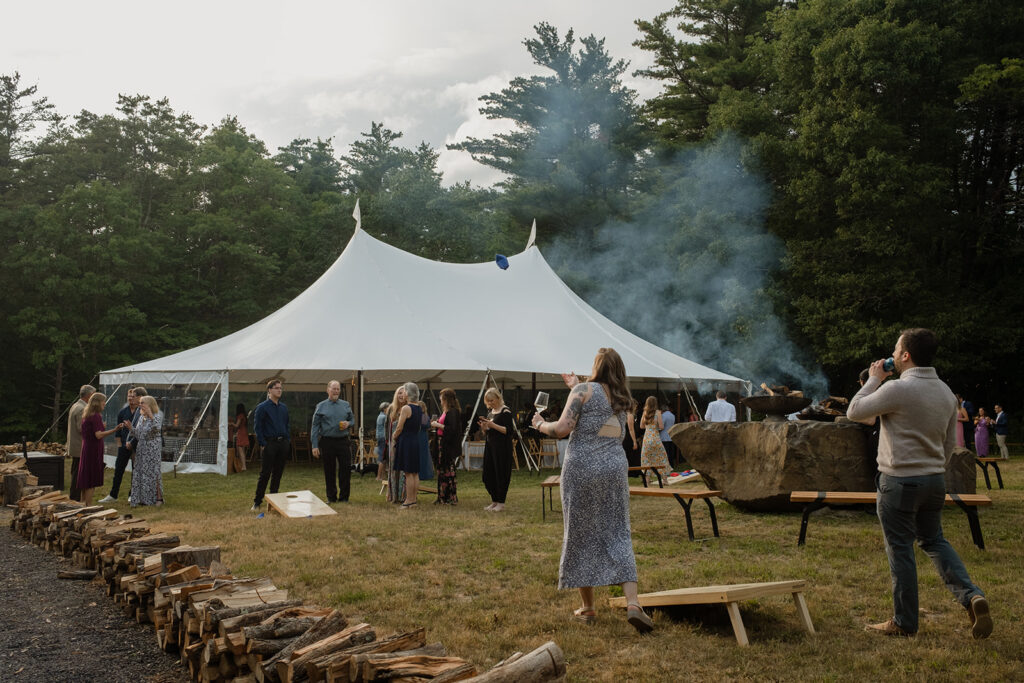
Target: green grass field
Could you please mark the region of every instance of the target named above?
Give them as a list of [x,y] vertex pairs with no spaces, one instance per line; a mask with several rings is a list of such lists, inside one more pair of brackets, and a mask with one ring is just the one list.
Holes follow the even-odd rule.
[[[918,551],[922,629],[915,639],[891,639],[863,632],[863,626],[891,616],[890,582],[878,522],[871,513],[850,510],[824,511],[812,518],[806,547],[796,547],[800,514],[749,514],[719,501],[720,539],[710,539],[711,531],[706,507],[699,501],[692,507],[697,541],[688,541],[681,507],[672,499],[632,499],[632,529],[642,592],[703,585],[796,579],[810,582],[806,597],[817,635],[804,632],[788,595],[749,602],[740,606],[752,646],[738,648],[723,606],[654,612],[655,633],[641,638],[605,600],[618,589],[598,589],[598,622],[590,627],[568,619],[579,600],[575,591],[557,591],[556,582],[563,526],[558,512],[541,522],[539,476],[515,472],[505,513],[483,512],[488,500],[477,472],[459,472],[459,506],[432,506],[432,496],[422,495],[419,507],[403,512],[385,503],[372,474],[353,477],[351,503],[335,505],[338,516],[288,520],[271,513],[260,519],[249,512],[257,474],[253,469],[238,475],[164,475],[166,506],[134,511],[149,521],[153,530],[174,532],[191,545],[221,545],[223,561],[238,575],[268,576],[306,602],[335,607],[376,626],[381,634],[425,625],[430,640],[443,642],[452,652],[486,669],[515,650],[528,651],[552,639],[566,652],[570,680],[866,680],[879,679],[1003,681],[1024,679],[1022,511],[1024,507],[1024,460],[1018,457],[1002,468],[1007,489],[990,491],[994,506],[979,510],[987,551],[973,546],[965,516],[955,508],[945,510],[945,530],[975,580],[988,594],[996,626],[990,640],[972,641],[966,612],[951,598],[925,554]],[[288,464],[281,491],[309,489],[324,499],[324,480],[318,464]],[[129,512],[126,500],[116,506]]]

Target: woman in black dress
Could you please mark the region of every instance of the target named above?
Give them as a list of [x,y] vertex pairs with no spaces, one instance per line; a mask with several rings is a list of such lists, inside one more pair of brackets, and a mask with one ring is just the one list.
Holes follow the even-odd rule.
[[459,403],[454,390],[446,387],[440,393],[440,400],[443,411],[442,415],[431,424],[438,432],[438,495],[436,504],[457,505],[456,468],[461,456],[461,447],[463,432],[463,427]]
[[483,463],[483,482],[492,500],[491,504],[483,509],[496,512],[504,510],[507,492],[510,484],[513,459],[513,432],[514,416],[504,403],[500,392],[495,388],[489,388],[484,396],[484,401],[489,410],[488,416],[479,418],[478,423],[485,435],[486,440]]

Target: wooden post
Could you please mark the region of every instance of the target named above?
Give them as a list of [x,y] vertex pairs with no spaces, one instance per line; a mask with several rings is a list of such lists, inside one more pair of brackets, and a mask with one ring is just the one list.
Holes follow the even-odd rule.
[[28,473],[14,473],[3,476],[4,492],[3,500],[5,505],[15,505],[22,496],[22,491],[26,483]]

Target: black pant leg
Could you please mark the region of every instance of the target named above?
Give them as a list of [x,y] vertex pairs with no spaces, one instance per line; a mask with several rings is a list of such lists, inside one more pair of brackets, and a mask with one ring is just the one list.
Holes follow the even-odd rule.
[[351,471],[352,456],[350,439],[344,438],[338,441],[337,457],[338,459],[338,500],[344,502],[349,500],[350,493]]
[[72,500],[81,501],[81,492],[78,486],[78,470],[80,462],[80,457],[72,457],[71,463],[69,496]]
[[270,482],[270,493],[279,493],[280,483],[282,477],[290,447],[290,441],[280,441],[275,443],[276,446],[273,461],[273,469]]
[[337,457],[337,453],[336,442],[332,439],[322,439],[319,443],[320,456],[322,460],[326,489],[326,493],[328,502],[332,502],[338,500],[338,494],[335,480]]
[[268,442],[262,449],[261,462],[261,467],[254,499],[254,503],[258,505],[262,504],[263,498],[274,467],[274,450],[271,442]]
[[125,447],[118,447],[115,465],[115,471],[113,477],[110,493],[111,497],[116,499],[119,494],[119,490],[126,468],[131,456],[131,451]]

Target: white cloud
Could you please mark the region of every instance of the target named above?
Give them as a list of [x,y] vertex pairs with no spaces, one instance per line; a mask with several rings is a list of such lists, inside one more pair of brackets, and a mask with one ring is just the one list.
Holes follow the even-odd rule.
[[[294,0],[286,6],[270,0],[219,2],[180,0],[173,8],[127,0],[107,0],[96,6],[70,0],[13,4],[4,15],[9,26],[46,26],[46,46],[40,47],[38,32],[7,31],[0,45],[2,73],[21,71],[24,84],[34,84],[65,114],[85,109],[101,114],[113,111],[119,92],[169,98],[174,109],[191,113],[200,123],[213,125],[230,113],[272,150],[296,138],[334,137],[334,146],[340,153],[376,120],[404,133],[403,142],[411,146],[423,140],[440,149],[447,182],[464,179],[487,184],[494,173],[460,153],[447,152],[442,145],[471,136],[486,137],[505,125],[479,116],[479,95],[502,89],[513,76],[539,72],[521,43],[545,20],[564,32],[572,27],[579,38],[591,33],[604,38],[612,56],[631,60],[631,71],[650,60],[630,43],[639,37],[632,20],[651,17],[671,6],[670,0],[560,0],[527,0],[501,4],[460,0],[382,0],[361,4],[308,0]],[[647,97],[661,86],[629,76],[626,83]]]

